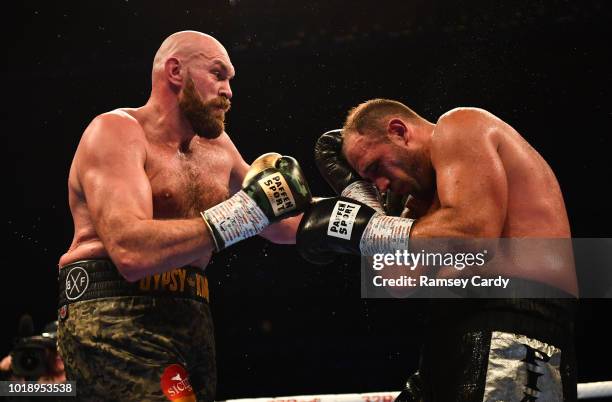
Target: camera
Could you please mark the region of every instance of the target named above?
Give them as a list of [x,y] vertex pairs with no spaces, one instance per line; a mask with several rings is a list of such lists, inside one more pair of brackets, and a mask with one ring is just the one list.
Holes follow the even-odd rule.
[[57,335],[57,321],[48,324],[41,335],[19,337],[16,341],[15,346],[10,354],[12,360],[11,364],[13,374],[18,377],[23,377],[29,380],[35,380],[49,372],[51,368],[50,363],[57,349],[56,343]]

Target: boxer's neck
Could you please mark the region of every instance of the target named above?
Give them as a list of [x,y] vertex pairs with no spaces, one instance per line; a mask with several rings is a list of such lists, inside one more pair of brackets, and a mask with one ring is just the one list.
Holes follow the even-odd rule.
[[189,122],[180,110],[176,96],[174,99],[162,98],[152,95],[148,102],[140,109],[144,118],[143,127],[152,140],[159,142],[165,143],[178,149],[183,149],[185,144],[189,144],[196,134]]

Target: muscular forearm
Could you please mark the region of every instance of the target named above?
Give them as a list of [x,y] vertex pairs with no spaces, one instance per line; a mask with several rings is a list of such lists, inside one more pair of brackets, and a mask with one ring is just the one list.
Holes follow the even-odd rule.
[[262,231],[260,235],[270,241],[277,244],[295,244],[296,240],[296,232],[302,218],[302,214],[297,216],[285,219],[268,227]]
[[416,220],[411,230],[411,237],[418,238],[474,238],[497,237],[500,235],[493,222],[488,222],[484,219],[476,215],[471,215],[453,208],[442,208]]
[[479,252],[487,248],[490,256],[494,255],[497,245],[497,239],[501,236],[494,223],[489,224],[476,216],[470,216],[453,208],[442,208],[416,220],[412,227],[410,235],[410,248],[416,250],[435,248],[439,252]]
[[124,225],[103,237],[103,241],[111,258],[125,278],[133,282],[147,275],[163,272],[176,267],[184,266],[204,257],[211,255],[214,249],[214,244],[206,226],[201,218],[179,220],[136,220]]

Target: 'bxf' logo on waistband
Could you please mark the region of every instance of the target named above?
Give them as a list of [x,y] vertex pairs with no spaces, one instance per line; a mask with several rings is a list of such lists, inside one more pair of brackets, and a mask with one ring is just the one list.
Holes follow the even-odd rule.
[[82,267],[78,266],[70,269],[67,275],[66,282],[65,291],[66,297],[70,300],[75,300],[79,298],[83,295],[87,288],[89,283],[89,279],[87,271]]

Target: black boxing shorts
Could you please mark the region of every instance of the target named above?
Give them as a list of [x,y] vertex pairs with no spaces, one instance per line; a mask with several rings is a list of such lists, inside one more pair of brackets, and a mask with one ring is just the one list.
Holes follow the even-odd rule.
[[405,388],[397,398],[396,402],[445,402],[450,401],[465,402],[488,401],[523,402],[576,401],[576,374],[573,327],[577,303],[573,296],[551,287],[531,281],[513,279],[513,283],[540,289],[543,295],[558,295],[558,298],[520,299],[443,299],[431,300],[421,353],[419,370],[409,378]]
[[59,276],[60,292],[58,338],[59,352],[64,361],[67,379],[76,383],[78,401],[196,401],[214,401],[216,374],[214,332],[208,300],[208,283],[201,269],[194,267],[178,268],[162,274],[151,275],[131,284],[123,278],[109,259],[81,261],[62,267]]

